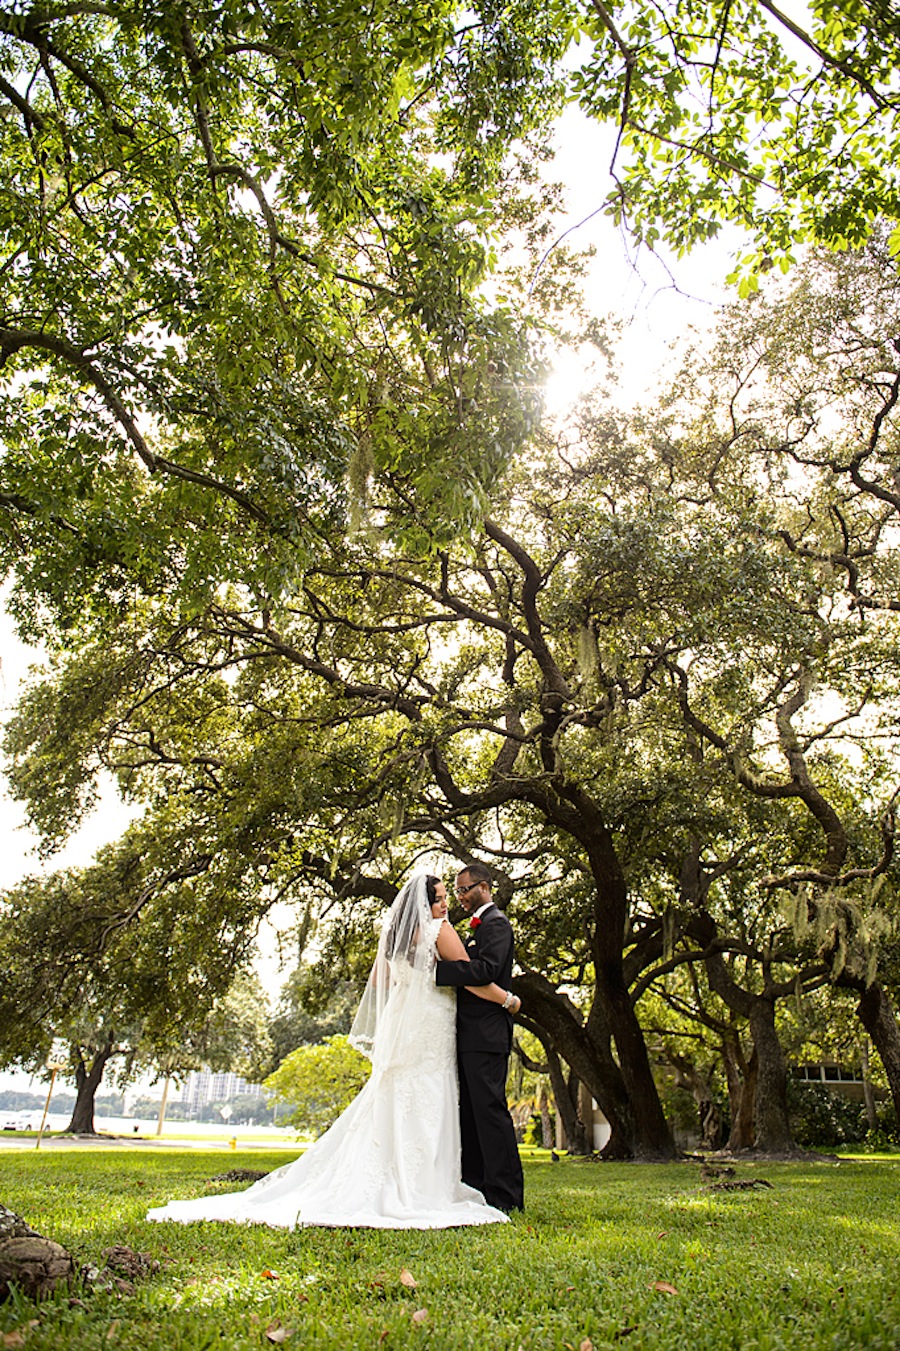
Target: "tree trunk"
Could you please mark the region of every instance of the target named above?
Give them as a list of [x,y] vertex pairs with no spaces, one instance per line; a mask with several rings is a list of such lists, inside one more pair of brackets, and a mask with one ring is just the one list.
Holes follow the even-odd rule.
[[114,1042],[110,1039],[95,1054],[89,1071],[86,1067],[81,1047],[73,1047],[73,1059],[75,1064],[76,1100],[71,1119],[66,1129],[68,1133],[79,1134],[96,1134],[94,1123],[94,1099],[102,1078],[106,1063],[113,1054]]
[[[552,822],[582,844],[587,855],[594,884],[592,943],[596,983],[595,1002],[599,999],[606,1034],[616,1046],[616,1058],[607,1058],[596,1038],[592,1039],[598,1056],[603,1056],[606,1085],[598,1083],[598,1066],[592,1063],[587,1074],[554,1037],[558,1049],[592,1093],[610,1123],[613,1133],[603,1152],[604,1158],[636,1156],[651,1159],[672,1159],[676,1154],[674,1139],[662,1109],[643,1034],[628,990],[623,961],[626,928],[629,917],[628,891],[613,836],[591,796],[578,785],[561,776],[550,793],[543,787],[531,797]],[[547,768],[557,767],[552,748],[552,718],[544,720],[549,736],[544,744]],[[624,1090],[624,1103],[614,1102],[610,1090],[614,1079],[619,1090]]]
[[752,1148],[755,1131],[755,1102],[758,1062],[758,1057],[755,1046],[748,1061],[744,1056],[742,1049],[727,1041],[723,1043],[723,1056],[728,1084],[731,1120],[730,1131],[726,1147],[731,1153]]
[[621,1071],[602,1041],[591,1037],[581,1019],[580,1013],[566,996],[559,993],[546,978],[534,971],[513,978],[512,987],[523,999],[524,1007],[520,1021],[539,1038],[545,1047],[551,1046],[587,1087],[610,1123],[612,1135],[603,1152],[605,1158],[631,1158],[636,1151],[636,1138],[631,1107]]
[[775,1010],[774,1001],[755,995],[750,1014],[750,1028],[758,1058],[758,1067],[755,1098],[756,1131],[754,1145],[760,1151],[776,1153],[790,1153],[796,1150],[790,1127],[787,1102],[787,1065],[775,1027]]
[[161,1136],[163,1132],[163,1128],[165,1120],[168,1096],[171,1081],[168,1075],[164,1081],[163,1091],[158,1114],[156,1133],[157,1136]]
[[896,1117],[900,1124],[900,1031],[894,1011],[888,996],[879,982],[875,981],[862,992],[856,1011],[880,1057],[888,1079]]
[[712,1099],[705,1099],[698,1104],[701,1134],[701,1148],[712,1151],[716,1151],[721,1147],[722,1139],[722,1115],[718,1104]]
[[593,1152],[594,1146],[594,1100],[586,1084],[579,1082],[577,1088],[579,1117],[584,1127],[588,1152]]
[[573,1083],[568,1082],[558,1055],[550,1044],[544,1044],[552,1090],[556,1107],[557,1122],[565,1139],[559,1142],[570,1154],[584,1156],[591,1152],[584,1123],[580,1119],[577,1108],[577,1092],[578,1080],[572,1075]]
[[634,1153],[642,1158],[670,1159],[675,1157],[676,1151],[672,1134],[661,1105],[644,1038],[627,990],[622,981],[607,969],[601,978],[600,991],[617,1050],[634,1122]]
[[717,1150],[721,1143],[721,1114],[713,1098],[711,1081],[697,1069],[696,1065],[687,1058],[676,1054],[670,1054],[668,1058],[675,1071],[675,1083],[690,1092],[697,1107],[700,1139],[700,1148],[708,1150]]
[[546,1084],[542,1083],[539,1098],[539,1111],[541,1120],[542,1138],[542,1144],[545,1149],[552,1149],[554,1145],[554,1138],[549,1105],[549,1097]]
[[796,1146],[791,1134],[787,1105],[787,1068],[782,1048],[775,1029],[775,998],[750,993],[734,981],[722,955],[712,944],[715,933],[715,922],[707,915],[708,932],[705,939],[710,945],[704,957],[710,986],[734,1013],[748,1019],[757,1059],[757,1073],[754,1097],[755,1128],[754,1147],[760,1151],[776,1153],[795,1153]]
[[[670,1159],[676,1156],[674,1139],[661,1105],[645,1041],[626,982],[623,961],[624,936],[628,910],[627,891],[612,841],[604,827],[597,827],[598,838],[590,851],[592,870],[597,887],[593,941],[597,991],[608,1032],[614,1042],[634,1125],[634,1153],[643,1158]],[[605,1114],[609,1116],[601,1098],[594,1094]]]
[[870,1077],[869,1038],[863,1037],[860,1057],[861,1063],[861,1075],[863,1083],[864,1102],[868,1129],[873,1132],[877,1126],[877,1115],[875,1098]]

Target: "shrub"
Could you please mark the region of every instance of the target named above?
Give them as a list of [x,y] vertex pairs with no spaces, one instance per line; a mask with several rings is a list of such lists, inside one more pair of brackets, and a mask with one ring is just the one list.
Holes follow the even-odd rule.
[[865,1144],[867,1148],[880,1152],[896,1149],[900,1142],[900,1129],[892,1101],[878,1103],[876,1110],[876,1126],[869,1130],[865,1138]]
[[295,1108],[289,1120],[300,1130],[318,1136],[330,1127],[366,1083],[370,1068],[369,1061],[351,1046],[346,1036],[336,1035],[314,1045],[301,1046],[286,1057],[276,1071],[264,1081],[264,1087],[277,1099]]
[[840,1145],[861,1143],[865,1139],[868,1128],[863,1104],[849,1100],[825,1086],[793,1080],[788,1081],[788,1103],[794,1139],[802,1146],[816,1148],[833,1148]]

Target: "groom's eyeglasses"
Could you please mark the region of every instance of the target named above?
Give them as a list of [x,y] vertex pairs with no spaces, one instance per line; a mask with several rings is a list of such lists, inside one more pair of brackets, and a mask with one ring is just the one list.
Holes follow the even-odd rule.
[[458,897],[466,894],[471,890],[480,885],[479,881],[462,887],[457,886],[454,891]]

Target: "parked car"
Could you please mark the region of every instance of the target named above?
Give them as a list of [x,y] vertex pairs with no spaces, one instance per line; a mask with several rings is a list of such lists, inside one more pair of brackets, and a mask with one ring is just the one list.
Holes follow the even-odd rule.
[[5,1115],[2,1119],[2,1129],[12,1131],[36,1131],[39,1127],[39,1113],[31,1112],[15,1112]]

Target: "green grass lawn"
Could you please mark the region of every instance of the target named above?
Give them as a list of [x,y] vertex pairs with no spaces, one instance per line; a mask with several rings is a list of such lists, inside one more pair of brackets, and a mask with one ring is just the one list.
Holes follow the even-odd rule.
[[[101,1261],[103,1249],[120,1242],[159,1258],[163,1268],[125,1298],[95,1291],[73,1308],[63,1294],[39,1306],[19,1300],[0,1305],[0,1345],[59,1351],[150,1351],[285,1346],[345,1351],[355,1347],[478,1348],[483,1351],[549,1348],[683,1348],[687,1351],[879,1348],[900,1348],[898,1159],[843,1160],[839,1163],[742,1166],[737,1175],[769,1178],[773,1190],[719,1193],[702,1190],[696,1165],[601,1165],[565,1159],[556,1165],[540,1150],[525,1156],[527,1213],[507,1226],[428,1232],[311,1229],[294,1233],[247,1226],[152,1224],[143,1219],[147,1207],[207,1190],[206,1179],[230,1167],[273,1168],[292,1155],[264,1152],[92,1150],[10,1151],[0,1156],[0,1199],[71,1250],[78,1263]],[[404,1269],[416,1279],[414,1290],[400,1280]]]

